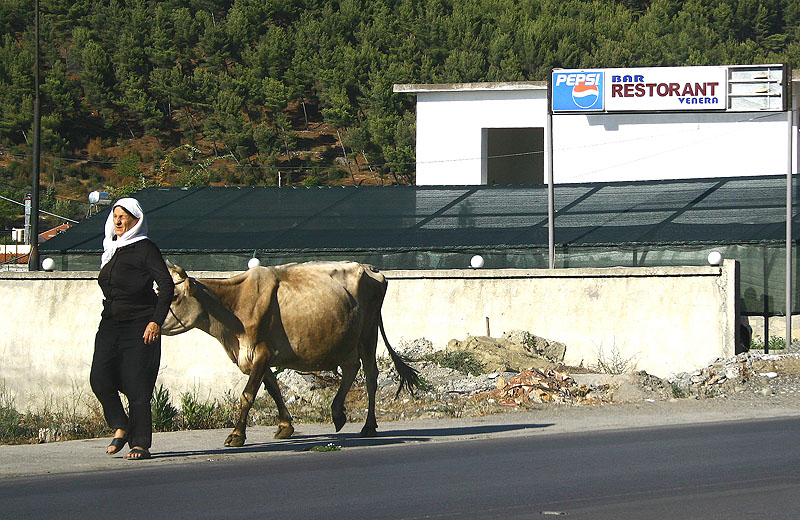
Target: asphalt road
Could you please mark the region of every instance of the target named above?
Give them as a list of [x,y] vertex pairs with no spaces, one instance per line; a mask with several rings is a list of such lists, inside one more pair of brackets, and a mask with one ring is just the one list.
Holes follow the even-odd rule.
[[[400,430],[371,445],[348,441],[352,435],[297,438],[293,450],[266,450],[280,441],[257,443],[229,458],[216,456],[217,451],[204,451],[185,464],[152,464],[160,459],[137,462],[116,460],[120,469],[3,478],[0,482],[0,518],[99,518],[194,519],[277,518],[352,519],[547,518],[553,516],[587,519],[796,519],[800,514],[800,415],[786,417],[568,432],[545,433],[555,422],[507,422],[438,430]],[[340,451],[312,452],[302,450],[327,440],[344,446]],[[160,457],[164,461],[176,453],[168,451]],[[0,449],[0,457],[13,452]]]

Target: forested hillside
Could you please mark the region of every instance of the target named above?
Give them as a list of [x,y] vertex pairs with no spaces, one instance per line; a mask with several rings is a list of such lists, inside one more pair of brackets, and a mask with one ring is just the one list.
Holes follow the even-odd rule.
[[[111,189],[121,193],[146,185],[388,184],[414,182],[414,97],[392,94],[392,83],[418,83],[545,80],[551,68],[736,64],[787,62],[796,67],[800,58],[800,0],[587,1],[583,0],[197,0],[40,0],[42,81],[42,160],[43,208],[75,218],[86,214],[85,195],[91,190]],[[34,40],[32,0],[1,0],[0,5],[0,194],[19,201],[29,188],[33,85]],[[0,229],[19,224],[20,208],[0,200]]]

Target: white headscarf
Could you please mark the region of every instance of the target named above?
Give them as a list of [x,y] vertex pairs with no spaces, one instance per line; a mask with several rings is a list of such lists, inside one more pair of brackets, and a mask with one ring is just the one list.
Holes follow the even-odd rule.
[[[117,249],[131,244],[147,238],[148,229],[144,213],[138,201],[133,198],[123,198],[114,203],[106,221],[104,234],[103,245],[104,250],[101,260],[101,268],[110,261]],[[118,205],[128,211],[133,216],[138,219],[137,223],[120,237],[116,237],[114,230],[113,211]]]

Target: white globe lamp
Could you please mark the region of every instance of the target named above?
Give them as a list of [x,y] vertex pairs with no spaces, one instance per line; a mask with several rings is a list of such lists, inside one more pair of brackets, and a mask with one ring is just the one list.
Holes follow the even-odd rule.
[[719,266],[722,262],[723,258],[721,253],[717,251],[710,252],[707,259],[709,264],[713,266]]
[[48,257],[43,260],[42,261],[42,269],[45,271],[53,271],[55,266],[55,263],[53,259]]
[[483,267],[484,265],[484,258],[480,255],[475,255],[471,258],[470,262],[470,266],[474,269],[478,269]]
[[258,258],[251,258],[248,262],[248,269],[256,267],[260,265],[260,262]]

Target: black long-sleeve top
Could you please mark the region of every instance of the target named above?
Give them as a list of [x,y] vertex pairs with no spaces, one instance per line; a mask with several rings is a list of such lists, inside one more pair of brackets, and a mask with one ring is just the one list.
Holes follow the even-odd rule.
[[[158,247],[150,239],[145,239],[118,249],[109,262],[99,271],[98,282],[104,295],[102,317],[122,321],[129,321],[139,319],[147,319],[161,326],[167,315],[174,291],[174,284]],[[154,280],[158,287],[158,295],[153,289]]]

